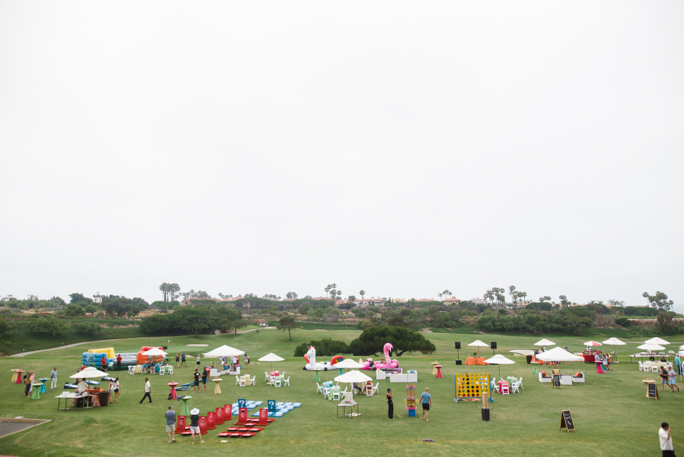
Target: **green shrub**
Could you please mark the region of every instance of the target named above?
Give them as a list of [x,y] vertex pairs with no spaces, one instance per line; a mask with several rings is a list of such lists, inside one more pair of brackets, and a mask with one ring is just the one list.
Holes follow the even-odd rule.
[[632,324],[630,320],[624,317],[621,317],[615,320],[615,322],[616,324],[621,326],[624,327],[630,327]]
[[96,335],[102,333],[102,327],[94,322],[82,321],[84,322],[78,322],[72,325],[75,332],[84,335]]

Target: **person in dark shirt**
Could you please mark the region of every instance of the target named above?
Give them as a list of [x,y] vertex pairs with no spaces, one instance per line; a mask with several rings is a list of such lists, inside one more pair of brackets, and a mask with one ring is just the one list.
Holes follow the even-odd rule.
[[199,425],[199,412],[200,412],[198,408],[195,408],[190,412],[191,414],[190,418],[191,422],[190,427],[192,439],[192,444],[194,444],[194,436],[195,434],[199,435],[200,439],[200,443],[204,443],[201,437],[201,433]]
[[193,375],[194,379],[193,393],[194,392],[198,392],[199,390],[199,384],[200,374],[197,369],[196,369]]
[[206,368],[202,373],[202,382],[204,387],[203,390],[206,391],[207,375],[208,377],[208,375]]

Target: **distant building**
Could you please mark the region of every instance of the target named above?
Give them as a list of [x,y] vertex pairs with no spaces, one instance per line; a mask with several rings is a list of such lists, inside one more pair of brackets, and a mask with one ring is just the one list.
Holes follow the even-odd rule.
[[93,302],[96,303],[102,303],[103,296],[99,294],[99,292],[93,296]]
[[446,304],[454,305],[459,304],[462,300],[455,298],[456,297],[452,297],[447,299],[442,300],[443,303]]

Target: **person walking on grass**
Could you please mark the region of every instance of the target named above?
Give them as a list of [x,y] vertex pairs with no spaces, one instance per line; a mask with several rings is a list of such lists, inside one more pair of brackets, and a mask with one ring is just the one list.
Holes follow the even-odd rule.
[[181,357],[181,366],[184,365],[187,367],[186,356],[185,350],[184,352],[183,350]]
[[27,397],[29,397],[29,393],[31,388],[30,373],[31,372],[27,372],[27,373],[24,377],[24,386],[25,384],[24,395]]
[[198,354],[196,360],[196,365],[198,368],[201,364],[201,359],[200,354]]
[[421,395],[421,400],[423,415],[423,419],[425,419],[427,423],[429,420],[429,412],[432,406],[431,397],[431,396],[428,392],[428,388],[425,388],[425,393],[424,391]]
[[176,367],[180,367],[180,353],[177,353],[175,357],[176,363]]
[[[667,368],[663,365],[661,365],[659,374],[661,378],[661,384],[662,388],[661,391],[665,391],[664,390],[665,385],[669,385],[669,374]],[[675,391],[674,390],[670,385],[671,392]]]
[[193,381],[193,393],[199,392],[199,386],[200,372],[199,374],[197,367],[193,375],[194,380]]
[[56,366],[51,373],[50,377],[51,381],[51,390],[53,390],[57,388],[57,371]]
[[168,438],[168,443],[176,442],[175,438],[176,420],[176,412],[173,410],[172,405],[168,405],[168,409],[165,413],[166,425],[166,430]]
[[388,388],[387,391],[386,398],[387,396],[388,410],[388,415],[389,419],[394,419],[393,416],[393,396],[392,392],[390,388]]
[[115,402],[117,401],[119,394],[120,385],[119,383],[119,379],[117,376],[114,381],[114,390],[113,388],[114,397],[112,401]]
[[660,445],[663,457],[675,457],[671,435],[671,431],[667,422],[663,422],[658,432],[660,441]]
[[142,404],[145,398],[148,398],[150,403],[152,402],[151,397],[151,386],[148,378],[145,378],[145,384],[144,391],[145,391],[144,395],[142,399],[139,403]]
[[669,381],[670,387],[672,392],[674,392],[674,387],[676,387],[679,393],[680,389],[676,384],[676,378],[677,374],[673,367],[669,367]]
[[194,437],[195,434],[199,435],[200,444],[205,443],[201,436],[201,433],[199,425],[199,414],[200,410],[198,408],[194,408],[191,412],[190,420],[191,420],[190,428],[192,439],[192,444],[195,444]]
[[202,376],[203,390],[206,391],[207,387],[207,379],[208,373],[206,367],[202,372]]

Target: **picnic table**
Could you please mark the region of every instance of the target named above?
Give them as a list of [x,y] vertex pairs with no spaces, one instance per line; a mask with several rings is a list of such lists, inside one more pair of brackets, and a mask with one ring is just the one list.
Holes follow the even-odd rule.
[[[67,401],[65,401],[65,406],[64,410],[66,411],[70,399],[73,402],[74,399],[84,398],[87,396],[85,395],[81,395],[76,393],[68,392],[64,392],[56,397],[54,397],[58,399],[58,411],[60,408],[60,403],[62,398],[63,398]],[[86,405],[83,401],[82,406]]]

